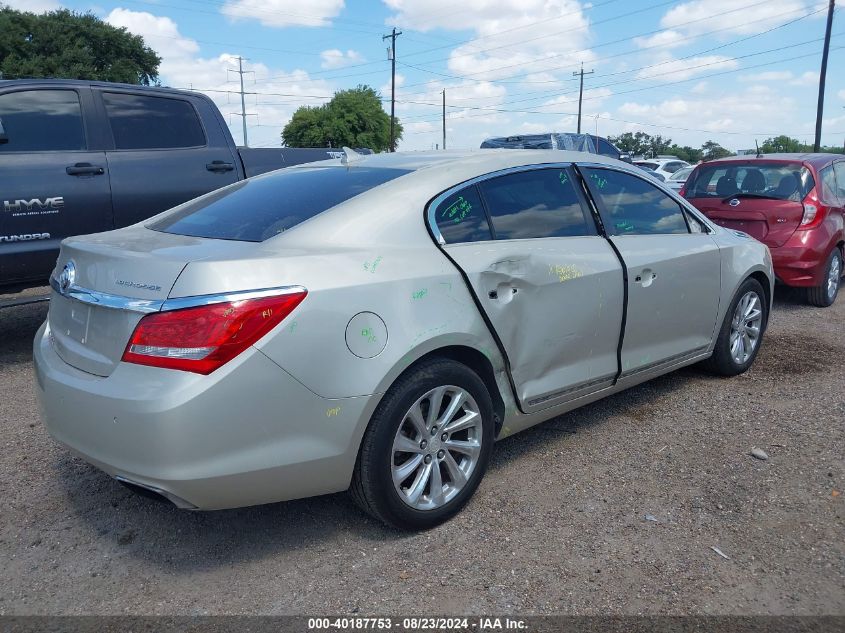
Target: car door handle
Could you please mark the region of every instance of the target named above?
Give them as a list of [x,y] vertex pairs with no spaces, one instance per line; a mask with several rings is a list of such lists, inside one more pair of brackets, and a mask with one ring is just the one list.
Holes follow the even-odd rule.
[[206,170],[214,172],[226,172],[234,170],[234,165],[220,160],[215,160],[210,163],[206,164]]
[[[498,299],[499,297],[499,291],[497,288],[496,290],[492,290],[488,292],[488,297],[491,299]],[[518,289],[514,287],[510,287],[510,293],[511,295],[515,295],[518,291]]]
[[642,273],[635,276],[634,281],[636,283],[641,284],[645,287],[649,286],[657,277],[657,273],[647,269],[641,272]]
[[93,165],[89,163],[77,163],[73,165],[66,167],[66,173],[69,175],[79,176],[84,175],[101,175],[106,172],[102,166]]

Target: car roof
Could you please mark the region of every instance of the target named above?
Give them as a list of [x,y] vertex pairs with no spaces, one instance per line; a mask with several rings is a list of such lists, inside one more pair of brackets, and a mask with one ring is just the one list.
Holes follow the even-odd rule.
[[171,93],[196,96],[206,98],[208,97],[200,92],[183,90],[162,86],[152,86],[91,80],[40,78],[24,78],[26,79],[0,80],[0,88],[16,86],[25,87],[29,86],[40,87],[91,87],[114,88],[148,91],[152,93]]
[[702,163],[702,165],[718,164],[736,162],[786,163],[802,162],[813,166],[817,168],[822,168],[838,158],[845,158],[842,154],[822,153],[770,153],[772,154],[754,155],[743,155],[727,157]]

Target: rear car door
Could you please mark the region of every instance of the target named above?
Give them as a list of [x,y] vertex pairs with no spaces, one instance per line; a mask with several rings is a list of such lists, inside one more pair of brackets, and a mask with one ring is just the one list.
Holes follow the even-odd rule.
[[607,241],[598,235],[594,221],[573,182],[574,174],[569,166],[560,166],[510,170],[464,184],[438,197],[429,208],[429,222],[445,252],[464,273],[490,326],[506,354],[512,379],[523,411],[536,411],[586,395],[612,384],[618,371],[617,352],[623,309],[623,280],[621,264]]
[[54,266],[60,242],[64,237],[112,229],[112,211],[107,164],[104,152],[90,149],[97,146],[90,116],[92,111],[91,91],[85,86],[12,89],[0,94],[0,117],[7,141],[0,145],[0,284],[47,279]]
[[581,169],[593,198],[598,206],[607,235],[619,252],[626,266],[628,299],[621,354],[622,380],[653,370],[657,371],[705,352],[713,338],[720,297],[721,256],[718,247],[704,224],[687,215],[680,203],[644,177],[613,169],[595,166]]
[[132,224],[213,190],[240,180],[239,160],[227,143],[214,113],[201,116],[199,111],[208,105],[205,101],[172,94],[155,94],[113,89],[97,89],[95,93],[111,131],[113,146],[107,152],[111,181],[116,228]]

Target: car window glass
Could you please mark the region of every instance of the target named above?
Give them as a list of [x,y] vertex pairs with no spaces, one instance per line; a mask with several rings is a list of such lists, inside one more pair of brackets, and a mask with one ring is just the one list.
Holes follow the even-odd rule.
[[211,238],[260,242],[279,234],[339,204],[409,172],[403,169],[326,167],[297,167],[278,171],[239,182],[183,204],[146,226],[150,229],[173,234]]
[[836,204],[838,199],[837,192],[837,184],[833,166],[832,165],[820,170],[819,174],[821,182],[821,197],[823,203],[830,204]]
[[41,151],[66,151],[86,149],[86,145],[79,96],[75,90],[29,90],[0,95],[0,116],[8,142],[0,144],[0,152]]
[[447,244],[455,243],[491,240],[492,237],[486,215],[479,194],[475,185],[471,185],[451,195],[439,204],[435,212],[435,217],[438,229]]
[[102,94],[116,149],[148,149],[181,148],[202,146],[206,144],[205,136],[197,114],[192,105],[187,100],[119,93],[106,93]]
[[800,202],[815,185],[812,175],[808,169],[799,163],[779,163],[756,161],[731,161],[727,163],[713,165],[705,163],[698,167],[693,178],[687,181],[685,197],[689,199],[713,197],[723,198],[740,193],[745,193],[762,195],[770,198]]
[[845,205],[845,161],[841,161],[834,164],[834,170],[836,178],[837,196],[840,202],[840,205]]
[[523,171],[494,178],[479,183],[493,226],[496,240],[595,235],[595,224],[585,214],[568,173],[564,168]]
[[626,173],[604,169],[585,169],[593,193],[602,202],[609,217],[605,219],[605,224],[610,232],[617,235],[671,234],[689,232],[680,205],[667,194],[643,179]]
[[671,174],[677,171],[683,167],[683,163],[679,162],[670,162],[663,165],[663,171]]
[[596,137],[598,148],[597,146],[598,153],[607,156],[615,158],[619,158],[619,152],[607,141],[600,137]]
[[638,166],[653,170],[656,170],[658,167],[657,163],[645,162],[640,161],[635,163]]

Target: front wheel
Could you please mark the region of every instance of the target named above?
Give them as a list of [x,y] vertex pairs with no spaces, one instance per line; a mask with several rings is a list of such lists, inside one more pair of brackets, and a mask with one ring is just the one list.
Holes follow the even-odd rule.
[[822,283],[818,286],[808,289],[808,301],[813,305],[820,307],[828,307],[834,303],[839,290],[840,280],[842,273],[842,255],[839,248],[834,248],[828,259]]
[[489,462],[494,436],[494,429],[491,399],[484,383],[473,371],[464,365],[448,359],[436,359],[426,362],[399,378],[387,393],[377,409],[363,438],[350,489],[354,499],[368,513],[390,525],[405,529],[427,529],[449,519],[463,507],[477,488]]
[[759,350],[768,317],[768,306],[765,300],[765,294],[761,285],[756,279],[750,278],[745,280],[736,293],[726,314],[718,335],[713,354],[705,363],[706,367],[714,373],[725,376],[733,376],[745,372],[752,364]]

